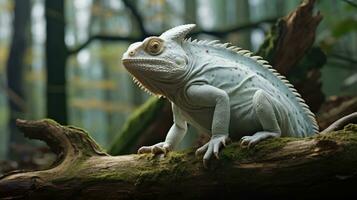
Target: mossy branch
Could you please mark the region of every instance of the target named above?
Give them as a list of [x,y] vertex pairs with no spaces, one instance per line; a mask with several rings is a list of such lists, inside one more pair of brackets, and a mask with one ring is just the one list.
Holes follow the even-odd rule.
[[0,178],[0,198],[50,199],[102,199],[104,194],[106,199],[148,199],[152,198],[161,199],[191,199],[216,197],[220,198],[232,195],[239,197],[243,196],[256,197],[263,195],[283,197],[316,197],[337,195],[356,195],[355,189],[357,181],[357,125],[348,125],[343,130],[303,139],[293,138],[281,138],[265,140],[252,149],[239,148],[238,143],[233,143],[223,150],[220,155],[221,160],[212,160],[209,169],[204,169],[200,158],[195,158],[193,149],[183,152],[171,152],[165,157],[148,154],[140,155],[110,156],[103,152],[93,139],[84,130],[74,127],[62,126],[51,120],[29,121],[18,120],[18,125],[27,137],[39,139],[45,141],[57,155],[60,159],[49,169],[41,171],[25,172],[14,172]]

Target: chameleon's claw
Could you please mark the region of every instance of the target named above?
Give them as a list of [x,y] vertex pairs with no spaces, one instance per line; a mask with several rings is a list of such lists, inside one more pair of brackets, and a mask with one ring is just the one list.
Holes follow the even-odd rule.
[[137,152],[138,154],[149,153],[151,152],[151,147],[149,146],[144,146],[140,148],[139,148]]
[[[223,147],[226,147],[227,143],[226,145],[226,140],[223,140],[222,143]],[[227,141],[228,141],[228,140],[227,139]]]
[[152,153],[156,155],[157,154],[163,154],[161,153],[166,154],[166,151],[163,147],[155,146],[152,148]]
[[197,149],[195,153],[196,157],[202,154],[207,150],[209,143],[207,143],[201,147]]
[[204,156],[203,157],[203,164],[206,169],[208,166],[208,162],[212,155],[213,153],[218,160],[219,158],[219,151],[220,147],[225,146],[227,141],[228,141],[228,136],[224,135],[215,135],[217,136],[213,136],[210,141],[198,149],[197,148],[196,155],[196,156],[205,152]]
[[250,141],[248,144],[248,149],[254,146],[255,146],[255,144],[259,141]]
[[207,159],[203,159],[203,165],[205,169],[208,169],[208,160]]
[[258,140],[253,136],[245,136],[241,138],[241,142],[240,145],[241,147],[245,147],[250,148],[254,146],[259,140]]
[[210,140],[208,147],[208,148],[204,155],[203,160],[207,160],[207,161],[211,158],[213,151],[213,146]]
[[247,146],[249,148],[253,147],[254,146],[259,142],[267,138],[272,137],[279,137],[281,133],[271,132],[261,131],[263,132],[258,132],[251,136],[245,136],[241,138],[241,142],[240,144],[242,147]]
[[214,144],[213,148],[213,152],[216,158],[219,159],[219,149],[222,144],[223,146],[223,142],[224,140],[220,141],[219,142]]
[[162,154],[166,155],[170,150],[169,146],[167,145],[163,142],[150,146],[144,146],[140,148],[139,147],[138,154],[146,153],[161,154]]

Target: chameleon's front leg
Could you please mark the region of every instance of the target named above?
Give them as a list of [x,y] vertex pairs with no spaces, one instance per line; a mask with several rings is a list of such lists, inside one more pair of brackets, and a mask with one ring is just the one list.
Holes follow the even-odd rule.
[[196,151],[196,155],[201,154],[205,152],[203,159],[203,163],[206,168],[208,161],[213,154],[218,158],[219,149],[223,146],[225,146],[228,139],[228,134],[230,119],[230,109],[229,96],[225,91],[210,85],[193,85],[188,88],[187,93],[188,98],[189,102],[195,105],[202,107],[214,107],[214,112],[212,120],[211,130],[212,136],[209,142],[201,147]]
[[168,133],[164,142],[161,142],[151,146],[144,146],[140,148],[139,147],[138,153],[151,153],[158,154],[162,153],[166,154],[169,151],[173,150],[178,145],[185,135],[187,131],[187,122],[184,120],[180,111],[174,104],[172,104],[173,118],[174,123],[171,127]]

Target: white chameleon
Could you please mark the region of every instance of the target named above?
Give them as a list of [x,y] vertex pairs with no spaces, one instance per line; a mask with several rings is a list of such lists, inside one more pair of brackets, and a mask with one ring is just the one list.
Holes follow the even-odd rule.
[[184,38],[188,32],[194,28],[194,23],[175,27],[165,32],[159,37],[153,36],[147,38],[143,41],[132,44],[124,54],[122,60],[124,67],[134,76],[134,80],[140,87],[157,95],[166,97],[172,104],[174,122],[167,135],[165,141],[154,145],[141,147],[137,153],[164,153],[175,148],[187,132],[187,122],[203,132],[212,134],[210,141],[197,150],[197,154],[204,153],[203,160],[205,166],[213,153],[218,159],[218,154],[221,147],[226,145],[228,136],[233,139],[241,139],[241,144],[249,147],[266,138],[283,136],[304,137],[312,135],[319,132],[315,117],[301,97],[289,82],[259,56],[252,56],[252,52],[233,46],[228,47],[228,43],[222,44],[217,41],[198,41]]

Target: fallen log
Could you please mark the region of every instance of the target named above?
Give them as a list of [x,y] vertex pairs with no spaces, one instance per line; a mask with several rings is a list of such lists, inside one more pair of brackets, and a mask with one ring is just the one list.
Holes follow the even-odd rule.
[[357,125],[349,124],[342,130],[312,137],[300,139],[296,138],[285,138],[269,139],[250,149],[239,147],[238,143],[233,143],[226,147],[220,154],[220,160],[212,160],[209,169],[203,168],[201,158],[195,158],[193,149],[182,152],[171,152],[165,156],[154,156],[150,154],[138,155],[111,156],[104,152],[84,130],[71,126],[63,126],[51,120],[46,119],[38,121],[30,121],[18,120],[17,125],[27,138],[45,141],[53,152],[57,154],[57,159],[48,170],[23,172],[15,171],[0,177],[0,198],[9,199],[192,199],[217,197],[221,199],[227,197],[259,197],[263,196],[303,198],[328,197],[357,196]]

